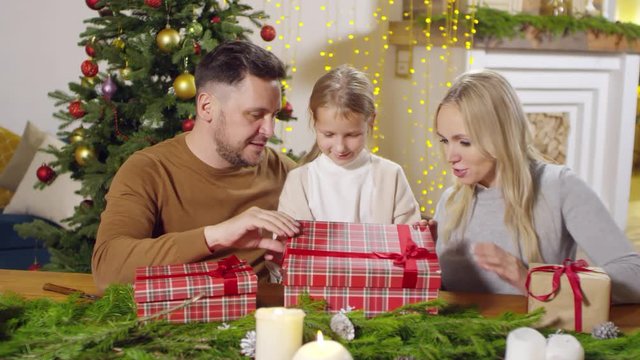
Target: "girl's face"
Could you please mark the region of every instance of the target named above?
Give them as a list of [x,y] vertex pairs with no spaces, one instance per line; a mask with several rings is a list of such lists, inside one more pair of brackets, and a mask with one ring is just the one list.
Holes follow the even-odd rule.
[[365,138],[369,124],[370,119],[365,118],[365,114],[351,113],[346,117],[341,116],[335,107],[319,107],[316,112],[315,123],[316,141],[319,149],[335,163],[338,165],[345,165],[354,160],[365,147]]
[[496,185],[496,160],[485,156],[473,143],[466,131],[463,120],[463,116],[455,104],[444,104],[439,111],[436,120],[436,125],[437,133],[440,138],[440,142],[443,143],[446,156],[446,160],[451,164],[453,174],[464,184],[471,185],[478,183],[486,187],[491,187]]

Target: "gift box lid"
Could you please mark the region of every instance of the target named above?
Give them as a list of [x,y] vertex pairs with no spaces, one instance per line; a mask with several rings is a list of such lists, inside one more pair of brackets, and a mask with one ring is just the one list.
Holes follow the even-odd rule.
[[187,300],[203,293],[205,297],[215,297],[253,293],[257,293],[257,277],[253,270],[244,260],[240,260],[235,256],[231,256],[216,262],[203,262],[187,264],[143,267],[137,267],[134,287],[135,291],[134,297],[137,303],[143,303],[176,300]]
[[[589,266],[584,260],[578,260],[578,262],[572,262],[575,264],[580,265],[581,268],[587,269],[589,271],[580,270],[580,267],[575,273],[582,278],[589,279],[594,278],[592,279],[610,280],[609,275],[600,267]],[[552,278],[557,270],[566,265],[539,263],[529,263],[529,271],[532,277]],[[562,272],[562,276],[566,278],[566,272]]]
[[300,221],[302,233],[287,240],[282,267],[284,285],[303,286],[355,287],[388,288],[408,288],[439,289],[441,280],[440,268],[435,251],[435,245],[428,227],[407,225],[358,224],[352,223]]

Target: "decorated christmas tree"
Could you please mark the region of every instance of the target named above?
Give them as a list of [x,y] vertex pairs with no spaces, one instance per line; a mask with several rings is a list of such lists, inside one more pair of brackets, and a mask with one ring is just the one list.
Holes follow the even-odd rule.
[[[69,84],[69,92],[55,91],[49,94],[61,109],[54,116],[61,121],[58,136],[69,141],[62,149],[49,148],[45,150],[55,155],[56,161],[39,167],[37,175],[43,187],[55,180],[56,174],[68,172],[83,184],[79,193],[86,199],[76,206],[73,216],[65,220],[68,230],[40,220],[15,226],[20,235],[42,240],[51,254],[50,269],[69,271],[90,272],[92,250],[102,211],[106,205],[104,197],[117,170],[133,152],[192,129],[195,115],[194,97],[196,92],[193,72],[202,55],[226,40],[245,39],[253,31],[243,23],[262,27],[260,34],[266,42],[275,39],[275,28],[264,24],[267,15],[235,0],[86,0],[87,6],[96,11],[96,17],[85,20],[88,26],[81,35],[79,45],[84,47],[88,58],[78,60],[80,73],[79,80]],[[290,105],[285,100],[279,119],[285,121],[293,119]]]

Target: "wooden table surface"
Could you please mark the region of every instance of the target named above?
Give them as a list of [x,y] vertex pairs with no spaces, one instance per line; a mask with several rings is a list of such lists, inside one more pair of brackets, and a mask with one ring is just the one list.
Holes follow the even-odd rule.
[[[93,294],[97,293],[92,276],[88,274],[39,271],[7,270],[0,269],[0,293],[15,292],[27,298],[39,298],[44,297],[61,300],[68,296],[41,289],[45,283],[51,283]],[[507,311],[518,313],[527,313],[527,300],[525,296],[466,293],[459,293],[440,291],[440,298],[451,304],[474,306],[485,316],[495,316]],[[617,305],[611,307],[610,320],[623,331],[627,332],[640,329],[640,303],[631,305]],[[271,306],[283,306],[283,287],[280,285],[261,283],[258,288],[258,307]]]

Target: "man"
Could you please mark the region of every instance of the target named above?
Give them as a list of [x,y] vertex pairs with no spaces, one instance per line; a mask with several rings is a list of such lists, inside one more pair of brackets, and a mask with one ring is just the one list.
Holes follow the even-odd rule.
[[283,251],[283,244],[271,238],[271,232],[280,236],[291,236],[298,232],[299,224],[287,215],[275,211],[285,177],[295,163],[266,146],[268,139],[273,135],[275,118],[281,104],[280,81],[286,74],[283,63],[271,53],[248,42],[237,41],[220,45],[202,59],[196,70],[196,120],[193,130],[133,154],[121,167],[114,178],[107,195],[107,206],[102,215],[92,259],[93,277],[100,292],[110,284],[133,282],[135,268],[141,266],[175,264],[217,259],[234,254],[245,259],[262,275],[264,249]]

